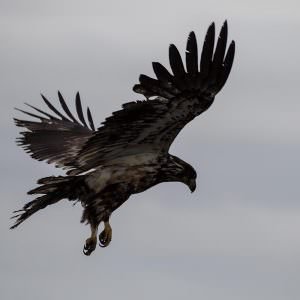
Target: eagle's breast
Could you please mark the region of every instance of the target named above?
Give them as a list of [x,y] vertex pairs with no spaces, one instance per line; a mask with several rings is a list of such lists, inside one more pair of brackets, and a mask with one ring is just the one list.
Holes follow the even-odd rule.
[[105,188],[110,185],[114,185],[119,183],[126,184],[131,188],[133,193],[138,193],[143,191],[153,185],[156,179],[156,175],[160,167],[160,162],[157,154],[151,153],[147,153],[145,154],[139,154],[118,158],[110,161],[106,164],[99,167],[86,178],[86,182],[91,189],[96,193],[100,193]]

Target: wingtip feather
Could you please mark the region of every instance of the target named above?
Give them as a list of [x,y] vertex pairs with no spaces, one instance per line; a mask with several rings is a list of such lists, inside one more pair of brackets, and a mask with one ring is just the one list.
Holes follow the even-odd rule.
[[191,75],[191,76],[195,76],[198,72],[198,53],[196,36],[194,32],[195,31],[191,31],[189,35],[187,40],[186,53],[186,65],[187,73]]
[[76,108],[77,114],[79,118],[79,119],[85,127],[88,127],[85,120],[82,108],[82,106],[79,92],[77,92],[76,95],[76,101],[75,99],[76,104]]

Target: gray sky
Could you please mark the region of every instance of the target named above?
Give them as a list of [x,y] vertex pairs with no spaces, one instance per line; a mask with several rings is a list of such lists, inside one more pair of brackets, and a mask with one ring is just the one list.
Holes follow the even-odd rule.
[[[300,58],[299,53],[300,1],[198,1],[55,1],[2,1],[0,2],[1,84],[1,175],[2,179],[0,221],[1,246],[0,265],[0,298],[5,300],[20,299],[88,299],[93,298],[118,299],[144,299],[267,300],[293,300],[300,298],[300,240],[299,236],[300,220],[299,183],[300,123],[299,119],[300,103],[298,95]],[[191,163],[198,170],[198,189],[193,195],[181,184],[162,184],[130,199],[112,216],[113,240],[107,249],[97,248],[91,257],[85,257],[81,252],[85,240],[89,233],[89,228],[79,223],[82,208],[64,201],[35,215],[15,231],[9,231],[11,211],[22,207],[29,199],[25,192],[34,187],[38,178],[60,173],[50,165],[34,161],[13,143],[18,131],[12,123],[12,116],[20,116],[12,107],[23,107],[23,101],[43,108],[39,92],[43,93],[56,104],[58,88],[72,105],[78,89],[85,105],[89,105],[98,124],[124,102],[142,98],[131,90],[141,72],[152,76],[151,61],[159,61],[167,65],[168,44],[175,43],[183,54],[188,32],[195,30],[200,45],[209,24],[215,20],[218,30],[225,18],[229,23],[229,38],[235,40],[237,45],[236,57],[231,76],[211,108],[184,129],[171,148],[172,153]]]

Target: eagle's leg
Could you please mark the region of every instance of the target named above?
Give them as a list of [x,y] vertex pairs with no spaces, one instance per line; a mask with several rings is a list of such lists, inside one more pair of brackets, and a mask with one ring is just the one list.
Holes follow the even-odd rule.
[[83,253],[88,256],[95,250],[97,243],[97,239],[98,225],[95,225],[91,224],[91,235],[88,239],[87,238],[83,249]]
[[109,223],[109,216],[108,218],[104,220],[104,230],[100,233],[99,238],[99,243],[100,247],[106,247],[110,244],[112,237],[112,229]]

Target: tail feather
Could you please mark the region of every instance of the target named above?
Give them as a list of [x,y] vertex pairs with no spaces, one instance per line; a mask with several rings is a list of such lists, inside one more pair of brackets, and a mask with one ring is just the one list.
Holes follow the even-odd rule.
[[40,197],[39,197],[25,205],[22,210],[14,211],[15,215],[11,218],[17,218],[14,225],[11,226],[10,229],[14,229],[15,228],[28,218],[39,210],[44,208],[49,205],[57,202],[62,199],[57,198],[53,198],[53,197],[49,195],[45,195]]
[[16,218],[15,223],[9,229],[13,229],[18,226],[28,218],[38,211],[65,198],[72,200],[76,200],[80,195],[84,186],[78,183],[83,182],[83,176],[69,176],[65,177],[61,176],[56,177],[52,176],[38,180],[38,183],[42,185],[28,192],[29,195],[38,194],[45,194],[40,196],[24,205],[24,207],[20,210],[14,211],[12,218]]

